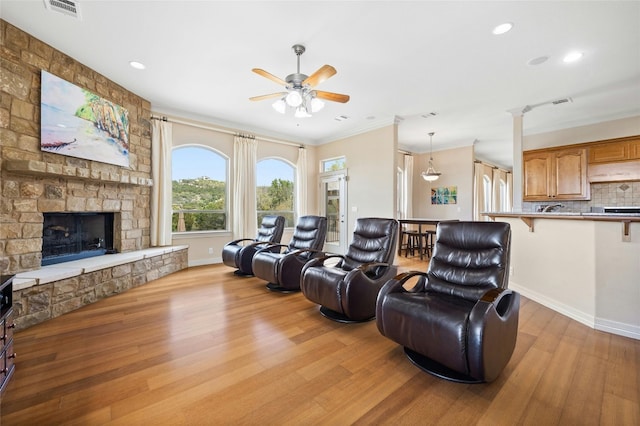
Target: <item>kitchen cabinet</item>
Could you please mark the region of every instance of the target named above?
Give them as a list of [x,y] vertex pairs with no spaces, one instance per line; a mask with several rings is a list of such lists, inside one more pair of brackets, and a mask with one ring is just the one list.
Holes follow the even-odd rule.
[[640,136],[629,137],[616,139],[589,144],[589,164],[613,163],[640,159]]
[[640,135],[615,139],[588,144],[589,154],[588,179],[590,183],[605,182],[636,181],[640,179]]
[[523,182],[524,186],[523,195],[523,201],[577,200],[590,200],[590,188],[587,178],[587,148],[565,148],[561,149],[547,149],[523,152]]

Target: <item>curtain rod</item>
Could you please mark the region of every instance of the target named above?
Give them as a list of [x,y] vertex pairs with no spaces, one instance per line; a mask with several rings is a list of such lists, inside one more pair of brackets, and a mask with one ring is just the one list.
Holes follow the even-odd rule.
[[[169,119],[167,116],[160,116],[160,117],[151,115],[151,120],[157,120],[179,124],[181,124],[193,127],[207,130],[211,130],[227,134],[234,135],[245,135],[244,133],[237,131],[233,131],[208,125],[200,124],[195,123],[174,118]],[[280,140],[254,136],[255,139],[274,143],[287,145],[301,148],[305,148],[305,146],[301,144]]]
[[490,164],[480,160],[474,160],[474,163],[479,164],[477,163],[482,164],[493,169],[495,169],[503,171],[507,173],[511,173],[513,172],[506,169],[501,168],[501,167]]

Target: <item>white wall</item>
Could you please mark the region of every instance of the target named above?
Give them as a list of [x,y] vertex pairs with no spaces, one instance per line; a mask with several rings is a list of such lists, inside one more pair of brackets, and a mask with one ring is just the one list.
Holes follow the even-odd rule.
[[[632,136],[640,134],[640,116],[633,117],[566,129],[538,134],[528,135],[524,137],[523,146],[523,150],[528,150],[590,142],[623,137]],[[514,170],[514,173],[519,172],[523,172]]]
[[[437,170],[442,173],[439,179],[433,182],[427,182],[419,175],[428,168],[429,153],[414,155],[413,202],[413,217],[444,219],[473,220],[473,183],[474,155],[473,146],[433,152],[433,162]],[[441,205],[431,204],[431,188],[456,186],[458,193],[457,204],[447,205]]]
[[357,217],[395,217],[396,193],[397,127],[396,124],[325,144],[317,147],[317,154],[318,170],[320,161],[331,158],[345,156],[348,173],[347,190],[347,217],[349,242]]
[[622,242],[622,224],[618,222],[579,220],[534,219],[534,231],[530,232],[528,226],[518,218],[499,218],[495,220],[510,222],[512,234],[510,288],[520,292],[525,296],[593,328],[640,339],[640,233],[640,223],[630,223],[631,241]]

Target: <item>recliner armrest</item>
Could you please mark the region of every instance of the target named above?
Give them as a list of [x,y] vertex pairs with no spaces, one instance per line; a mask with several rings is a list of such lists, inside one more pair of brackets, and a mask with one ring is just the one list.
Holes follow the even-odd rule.
[[259,249],[256,253],[256,254],[262,251],[269,251],[274,252],[273,250],[277,248],[281,249],[280,250],[284,247],[288,247],[287,245],[283,244],[267,243],[267,245]]
[[324,253],[323,251],[315,249],[309,249],[298,249],[289,253],[287,253],[287,256],[298,256],[304,253],[309,253],[307,252],[314,253]]
[[467,337],[467,343],[469,350],[469,367],[471,376],[486,381],[492,381],[502,370],[509,360],[515,346],[517,334],[520,299],[519,293],[505,288],[495,288],[487,291],[475,304],[469,314]]
[[307,265],[307,267],[320,266],[324,266],[324,262],[329,259],[334,258],[340,258],[342,262],[345,258],[343,255],[337,254],[327,254],[327,255],[311,260]]
[[240,243],[240,242],[249,241],[255,242],[255,240],[250,238],[240,238],[242,239],[237,239],[232,241],[226,244],[229,245],[236,245]]
[[354,270],[356,270],[364,274],[368,277],[371,278],[375,278],[376,274],[371,275],[374,270],[374,268],[383,267],[388,267],[391,265],[390,264],[383,262],[369,262],[361,265]]

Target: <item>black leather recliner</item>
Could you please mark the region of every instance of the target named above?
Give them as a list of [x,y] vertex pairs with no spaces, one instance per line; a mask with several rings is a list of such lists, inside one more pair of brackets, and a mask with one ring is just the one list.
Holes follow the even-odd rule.
[[273,244],[259,250],[253,257],[252,266],[254,275],[268,282],[267,288],[274,291],[288,292],[300,291],[300,281],[302,268],[309,260],[322,254],[327,227],[327,217],[315,216],[303,216],[298,219],[291,241],[288,245],[280,244]]
[[[376,300],[379,289],[397,273],[397,267],[393,265],[397,241],[398,223],[395,219],[373,218],[357,218],[353,239],[345,255],[327,255],[310,261],[302,269],[301,289],[306,298],[315,303],[321,305],[320,312],[326,317],[341,322],[358,322],[371,320],[375,316]],[[325,262],[333,258],[340,260],[333,266],[325,266]]]
[[[510,227],[508,223],[492,222],[443,222],[437,226],[435,247],[427,272],[413,271],[401,274],[385,284],[378,296],[376,312],[377,327],[383,335],[405,347],[406,354],[415,365],[436,376],[455,381],[471,383],[492,381],[500,374],[510,359],[516,343],[520,295],[507,288],[510,257]],[[416,280],[414,287],[407,291],[404,287]]]
[[283,216],[270,215],[263,218],[259,229],[255,239],[238,239],[230,242],[223,247],[222,255],[223,263],[228,266],[238,269],[233,273],[240,276],[248,276],[253,275],[252,266],[252,260],[255,253],[261,248],[271,243],[280,243],[284,229],[285,219]]

